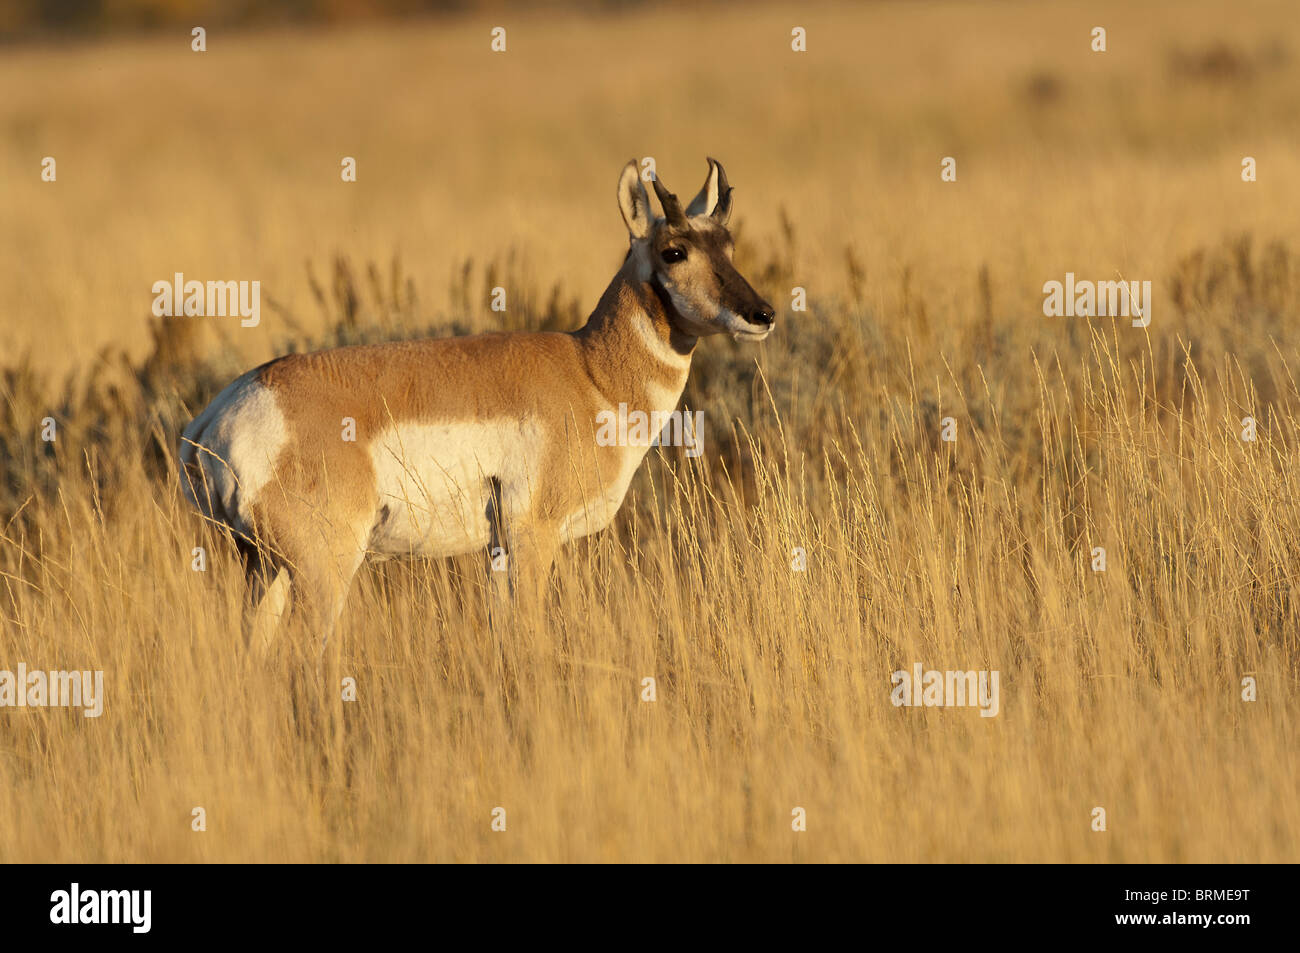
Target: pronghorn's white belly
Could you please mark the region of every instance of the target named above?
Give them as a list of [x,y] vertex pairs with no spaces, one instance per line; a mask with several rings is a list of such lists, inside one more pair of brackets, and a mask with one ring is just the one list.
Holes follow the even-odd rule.
[[453,556],[482,549],[491,541],[490,508],[493,480],[499,481],[502,495],[511,509],[528,507],[532,488],[536,486],[538,474],[531,471],[542,454],[542,429],[536,421],[527,418],[435,423],[401,423],[385,431],[370,445],[379,506],[368,549],[382,555]]

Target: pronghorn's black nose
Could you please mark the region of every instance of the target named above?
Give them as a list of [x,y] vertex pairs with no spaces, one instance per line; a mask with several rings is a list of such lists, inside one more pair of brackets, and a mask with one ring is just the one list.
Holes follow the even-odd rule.
[[749,314],[748,318],[751,323],[756,325],[767,326],[773,323],[775,315],[774,310],[770,305],[762,304],[755,309]]

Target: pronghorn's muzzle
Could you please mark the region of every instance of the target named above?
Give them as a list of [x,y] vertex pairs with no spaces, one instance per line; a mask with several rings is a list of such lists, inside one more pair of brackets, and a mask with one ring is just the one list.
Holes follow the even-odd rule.
[[730,282],[732,295],[727,296],[734,304],[723,309],[722,322],[735,339],[760,340],[766,337],[772,329],[775,318],[774,308],[759,295],[740,274],[732,269],[734,277]]
[[723,309],[719,317],[719,321],[725,331],[731,334],[734,340],[760,341],[767,337],[773,328],[774,314],[770,306],[765,305],[753,311],[746,317],[728,309]]

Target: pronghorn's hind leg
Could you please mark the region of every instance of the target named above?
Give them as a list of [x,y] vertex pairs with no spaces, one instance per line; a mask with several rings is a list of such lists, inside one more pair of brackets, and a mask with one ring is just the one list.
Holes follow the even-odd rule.
[[264,657],[269,654],[276,635],[289,606],[291,594],[290,576],[287,570],[279,569],[269,585],[263,584],[263,595],[256,605],[246,605],[246,637],[254,650]]
[[237,544],[243,562],[245,575],[245,590],[242,620],[242,631],[246,646],[263,658],[268,654],[289,603],[290,595],[290,577],[288,571],[267,553],[251,542],[240,538]]
[[348,520],[338,513],[333,523],[306,505],[280,512],[281,522],[273,536],[285,553],[285,565],[292,592],[291,617],[302,621],[323,652],[342,613],[351,584],[365,557],[365,540],[373,517],[358,517]]
[[285,585],[292,596],[291,619],[301,621],[323,652],[341,614],[351,583],[365,556],[366,545],[375,520],[376,501],[365,488],[368,477],[362,465],[369,466],[362,458],[344,457],[328,470],[289,471],[283,478],[269,485],[253,509],[253,523],[258,527],[277,567],[284,571],[278,575],[266,573],[269,599],[278,586]]
[[309,630],[319,637],[321,652],[325,650],[342,612],[351,583],[364,558],[364,551],[349,545],[350,540],[339,539],[337,546],[328,548],[318,553],[303,554],[289,571],[294,596],[292,612],[294,617],[303,619]]

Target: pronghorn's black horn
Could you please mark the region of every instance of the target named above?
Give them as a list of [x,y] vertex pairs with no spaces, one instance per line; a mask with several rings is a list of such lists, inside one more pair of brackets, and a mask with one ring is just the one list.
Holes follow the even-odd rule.
[[652,184],[663,210],[666,220],[672,225],[680,225],[686,223],[686,217],[676,196],[667,190],[661,183],[656,172],[653,178]]

